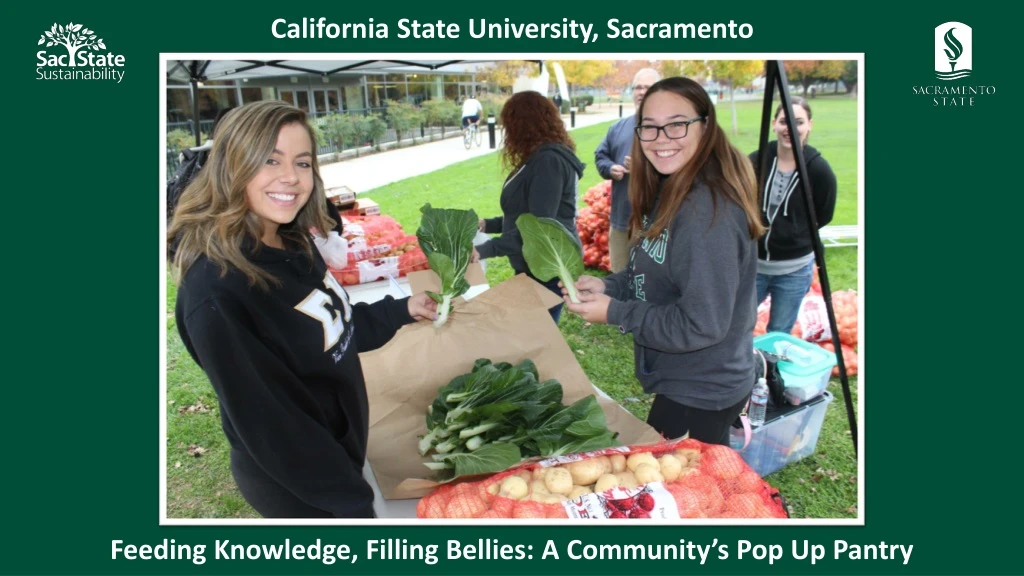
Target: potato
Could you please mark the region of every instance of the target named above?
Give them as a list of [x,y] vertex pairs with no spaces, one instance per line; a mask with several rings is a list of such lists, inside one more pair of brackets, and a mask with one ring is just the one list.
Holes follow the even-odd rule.
[[647,463],[660,470],[660,466],[654,456],[650,452],[632,453],[626,460],[626,465],[629,470],[635,472],[638,466],[643,463]]
[[[594,487],[594,492],[600,493],[610,489],[618,487],[620,484],[619,478],[613,474],[603,474],[597,481]],[[624,465],[624,458],[623,463]]]
[[665,481],[672,482],[679,478],[683,466],[675,456],[671,454],[665,454],[658,459],[660,465],[660,469]]
[[548,491],[553,494],[558,494],[567,495],[572,491],[573,483],[572,476],[566,468],[559,467],[549,468],[544,478],[544,483]]
[[517,500],[525,498],[527,496],[529,488],[526,482],[520,476],[512,475],[503,480],[500,487],[499,495]]
[[587,485],[594,484],[605,472],[604,466],[599,459],[590,459],[580,461],[572,462],[566,465],[566,468],[571,475],[573,484],[578,485]]
[[633,472],[627,470],[617,474],[619,482],[619,488],[629,489],[636,488],[639,484]]
[[532,495],[541,494],[546,495],[550,493],[545,484],[543,480],[534,480],[529,483],[530,489],[530,494]]
[[614,454],[608,457],[611,464],[611,472],[616,474],[622,472],[626,469],[626,459],[625,455],[621,454]]
[[664,477],[657,467],[646,462],[643,462],[637,466],[634,472],[636,480],[641,484],[645,484],[653,482],[664,482]]
[[695,466],[699,463],[701,454],[699,450],[693,449],[681,449],[676,451],[674,455],[680,462],[684,466],[690,465]]
[[569,499],[575,500],[586,494],[593,493],[592,489],[586,486],[574,486],[573,490],[569,495]]

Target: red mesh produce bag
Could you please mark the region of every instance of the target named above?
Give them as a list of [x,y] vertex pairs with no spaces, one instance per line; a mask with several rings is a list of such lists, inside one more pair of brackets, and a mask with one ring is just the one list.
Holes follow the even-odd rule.
[[422,518],[550,518],[572,519],[787,518],[779,493],[750,468],[735,451],[728,447],[704,444],[694,439],[651,446],[613,448],[527,464],[478,481],[443,486],[418,502],[417,515]]
[[610,200],[611,180],[606,180],[590,188],[584,195],[584,201],[588,206],[580,210],[577,219],[577,229],[583,248],[583,260],[586,267],[610,271],[610,259],[608,245],[608,238],[610,227]]

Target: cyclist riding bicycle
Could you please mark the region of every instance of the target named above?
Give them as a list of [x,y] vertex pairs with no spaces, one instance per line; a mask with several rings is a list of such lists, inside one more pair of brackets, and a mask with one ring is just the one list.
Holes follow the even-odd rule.
[[462,111],[462,125],[463,129],[467,129],[470,123],[478,125],[484,110],[482,105],[475,97],[475,95],[471,95],[463,102]]

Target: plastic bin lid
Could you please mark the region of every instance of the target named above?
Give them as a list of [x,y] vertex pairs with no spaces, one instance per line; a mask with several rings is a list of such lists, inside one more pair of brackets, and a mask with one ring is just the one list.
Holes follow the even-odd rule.
[[[812,376],[820,373],[824,370],[830,370],[837,362],[835,354],[828,351],[821,347],[788,334],[780,332],[770,332],[754,338],[754,346],[759,349],[768,352],[792,357],[806,354],[806,361],[783,361],[779,363],[780,371],[798,376]],[[796,350],[791,351],[791,347],[795,346]]]

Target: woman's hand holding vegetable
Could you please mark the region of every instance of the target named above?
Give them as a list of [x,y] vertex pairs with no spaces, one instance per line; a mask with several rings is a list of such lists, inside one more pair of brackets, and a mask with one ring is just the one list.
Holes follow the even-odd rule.
[[437,316],[437,303],[424,292],[411,296],[408,301],[408,309],[409,313],[415,321],[428,320],[436,320]]
[[472,253],[470,261],[471,263],[475,263],[480,261],[480,257],[479,253],[475,247],[474,247],[472,251]]
[[[576,289],[581,293],[603,294],[605,288],[603,280],[597,277],[586,275],[582,275],[577,278],[575,285]],[[557,284],[562,290],[563,296],[568,295],[568,292],[561,281]]]
[[[612,298],[600,292],[586,291],[581,290],[578,294],[578,297],[581,302],[577,304],[572,303],[568,296],[562,296],[567,308],[571,311],[579,315],[588,322],[595,323],[607,324],[608,309]],[[575,284],[579,288],[580,282]],[[600,287],[603,291],[603,282]]]

